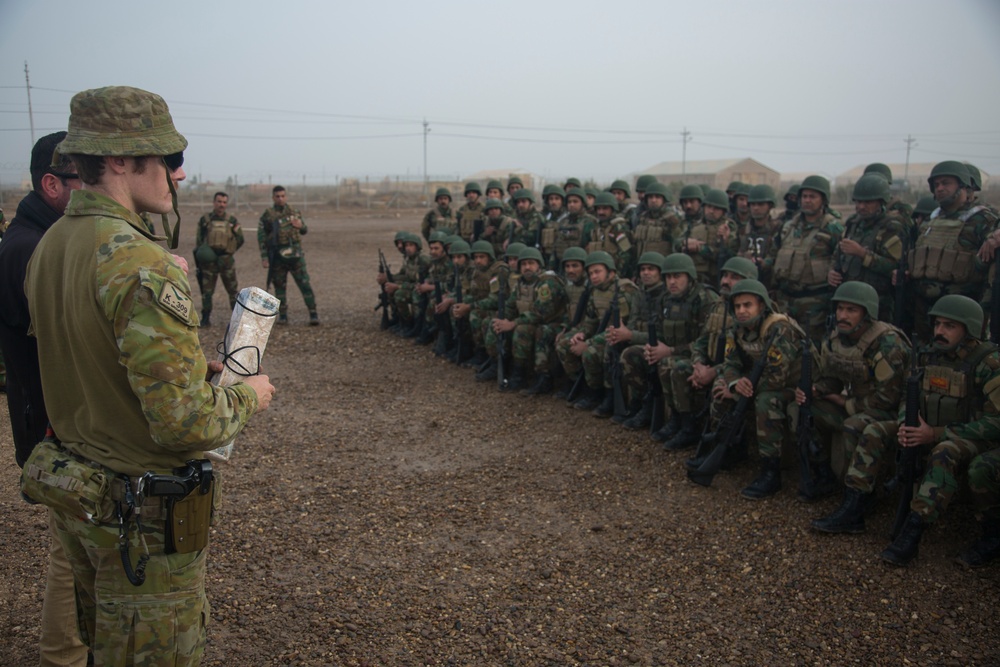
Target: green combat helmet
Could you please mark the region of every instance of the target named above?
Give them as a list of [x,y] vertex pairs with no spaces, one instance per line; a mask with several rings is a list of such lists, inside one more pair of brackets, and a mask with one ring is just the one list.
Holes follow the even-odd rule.
[[932,193],[934,190],[933,182],[935,178],[942,176],[952,176],[956,178],[963,187],[971,187],[971,178],[967,166],[957,161],[950,160],[940,162],[934,166],[928,178],[928,184]]
[[536,202],[533,192],[529,189],[523,188],[514,193],[511,197],[514,202],[518,201],[522,199],[526,199],[532,202],[534,205]]
[[984,316],[982,307],[974,300],[965,296],[952,294],[943,296],[937,300],[928,315],[932,317],[941,317],[961,323],[965,326],[967,336],[978,339],[982,334]]
[[724,191],[716,189],[710,189],[705,195],[702,204],[728,211],[729,207],[729,202],[728,197]]
[[501,181],[496,179],[491,179],[493,180],[488,181],[486,188],[487,192],[491,189],[496,189],[502,192],[504,191],[503,185]]
[[749,196],[751,188],[750,184],[740,182],[740,187],[733,193],[738,196],[738,195]]
[[520,242],[515,242],[509,244],[505,252],[505,258],[508,259],[514,257],[519,257],[520,252],[528,246]]
[[974,191],[981,191],[982,179],[980,170],[975,166],[970,163],[964,163],[969,173],[970,177],[971,186]]
[[194,254],[197,266],[202,266],[215,264],[218,260],[218,256],[214,249],[206,243],[196,247]]
[[[178,211],[176,191],[170,174],[183,164],[183,153],[189,142],[176,130],[166,102],[159,95],[133,87],[113,86],[86,90],[75,94],[71,101],[71,111],[66,136],[55,150],[65,156],[75,155],[126,157],[153,156],[161,157],[168,166],[166,176],[168,186],[171,193],[176,223],[171,233],[166,215],[162,216],[164,229],[170,238],[169,248],[176,249],[179,241],[180,216]],[[60,159],[54,154],[53,161]]]
[[463,193],[463,195],[467,195],[470,192],[475,192],[481,196],[483,195],[482,190],[478,182],[468,182],[465,186]]
[[645,191],[645,197],[654,194],[662,196],[667,204],[671,203],[670,195],[670,191],[667,185],[664,184],[657,181],[648,185]]
[[544,264],[541,253],[537,248],[531,247],[526,247],[521,250],[517,257],[519,262],[526,260],[536,260],[540,265]]
[[596,198],[597,195],[602,191],[595,187],[585,187],[584,191],[587,197],[592,197]]
[[503,209],[503,203],[498,199],[494,198],[490,198],[486,200],[484,210],[488,211],[491,209]]
[[933,196],[924,196],[919,199],[913,211],[914,215],[921,215],[928,217],[938,208],[938,204],[936,200]]
[[492,244],[489,241],[481,240],[473,243],[471,247],[471,254],[487,254],[491,259],[495,259],[495,251]]
[[578,197],[585,205],[586,203],[586,194],[584,190],[578,187],[573,187],[566,191],[565,198],[567,199],[572,196]]
[[752,294],[761,298],[768,310],[773,310],[773,306],[765,286],[756,279],[744,279],[735,284],[731,292],[731,297],[734,298],[741,294]]
[[[866,310],[868,319],[877,319],[879,310],[879,299],[877,291],[869,284],[857,281],[848,281],[841,284],[837,289],[832,299],[833,302],[846,302],[861,306]],[[881,180],[885,180],[880,176],[875,176]]]
[[556,184],[549,184],[543,187],[542,195],[543,199],[547,199],[549,195],[555,194],[560,196],[565,199],[566,194],[563,188]]
[[511,176],[508,180],[508,186],[507,184],[508,192],[511,185],[518,185],[522,188],[524,188],[524,184],[521,178],[517,176]]
[[441,187],[436,190],[435,197],[434,196],[435,202],[439,198],[443,196],[448,198],[449,202],[453,200],[452,195],[449,189],[445,187]]
[[447,236],[444,242],[446,246],[450,248],[452,244],[458,241],[464,240],[460,236],[456,234],[452,234]]
[[891,200],[889,184],[881,174],[873,172],[862,176],[855,184],[852,195],[852,199],[857,202],[881,200],[884,204]]
[[584,248],[577,246],[573,246],[566,249],[562,255],[561,262],[563,264],[568,261],[577,261],[585,264],[587,257],[587,253]]
[[613,209],[617,209],[618,203],[613,194],[609,192],[602,192],[596,195],[594,205],[595,207],[605,206],[610,207]]
[[890,167],[883,163],[870,163],[864,170],[863,175],[876,174],[883,176],[887,183],[891,185],[892,183],[892,173]]
[[741,189],[744,184],[740,181],[731,181],[725,190],[727,194],[731,192],[735,194]]
[[579,178],[573,177],[569,177],[565,182],[563,187],[568,191],[571,187],[578,188],[582,188],[582,183]]
[[674,274],[687,273],[693,281],[697,281],[697,270],[691,256],[684,253],[672,253],[665,258],[662,267],[662,272],[667,275]]
[[704,201],[704,195],[699,185],[686,185],[681,190],[679,196],[679,200],[694,199],[701,202]]
[[645,174],[647,175],[641,175],[637,178],[635,188],[637,192],[646,192],[648,187],[654,183],[656,183],[658,179],[653,175]]
[[804,190],[812,190],[818,192],[824,196],[824,202],[828,203],[830,199],[830,183],[825,177],[818,175],[810,175],[804,179],[799,187],[799,191]]
[[758,268],[754,262],[746,257],[733,257],[726,261],[722,268],[722,272],[729,272],[740,276],[746,279],[758,280],[759,274]]
[[660,253],[652,251],[649,251],[642,254],[637,262],[637,266],[648,265],[654,266],[661,270],[661,274],[664,270],[664,265],[665,257]]
[[612,182],[609,190],[613,193],[614,190],[620,190],[624,192],[626,198],[631,198],[631,191],[628,183],[625,180],[619,179]]
[[792,197],[797,197],[801,186],[798,184],[793,184],[789,186],[789,187],[784,196],[784,200],[791,196]]
[[460,239],[455,241],[450,244],[448,252],[449,255],[462,255],[471,256],[471,249],[469,245],[465,240]]
[[440,230],[436,230],[429,235],[428,239],[428,243],[440,243],[443,245],[447,245],[450,235]]
[[777,204],[775,192],[771,186],[766,184],[759,184],[751,187],[748,197],[748,203],[771,203],[774,207]]
[[609,271],[617,271],[616,266],[614,261],[610,254],[604,251],[595,251],[588,255],[585,261],[585,269],[595,265],[603,264]]
[[420,235],[415,233],[407,232],[403,242],[408,243],[415,243],[418,249],[422,249],[422,240]]

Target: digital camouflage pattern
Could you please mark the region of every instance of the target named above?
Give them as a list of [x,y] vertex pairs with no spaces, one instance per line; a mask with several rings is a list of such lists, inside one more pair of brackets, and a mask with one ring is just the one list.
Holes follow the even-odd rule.
[[665,256],[672,252],[674,243],[682,232],[683,227],[681,221],[668,204],[664,204],[661,208],[654,210],[645,207],[632,234],[635,245],[635,256],[638,257],[647,252],[658,252]]
[[[273,250],[274,264],[271,268],[271,277],[274,288],[274,295],[280,300],[279,313],[283,315],[287,314],[287,277],[290,273],[302,295],[308,310],[313,315],[316,311],[316,301],[311,285],[301,244],[301,236],[306,234],[308,229],[299,211],[287,205],[281,206],[275,205],[265,210],[260,219],[257,235],[262,260],[269,260],[269,250]],[[297,229],[290,223],[294,219],[302,220],[302,227]]]
[[206,244],[212,223],[223,221],[227,223],[231,239],[226,249],[214,249],[217,257],[214,262],[199,263],[201,274],[202,310],[209,313],[212,309],[212,301],[217,280],[220,276],[228,295],[230,309],[234,308],[239,290],[235,267],[234,252],[244,245],[245,240],[242,228],[234,216],[216,216],[214,212],[209,212],[201,217],[198,223],[195,243],[196,247]]

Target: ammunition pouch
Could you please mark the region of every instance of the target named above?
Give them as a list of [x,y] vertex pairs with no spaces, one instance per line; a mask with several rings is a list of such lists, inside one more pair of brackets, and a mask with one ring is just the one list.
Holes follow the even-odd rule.
[[82,519],[94,524],[113,522],[115,515],[115,503],[111,491],[115,474],[64,449],[55,439],[47,438],[36,445],[26,462],[22,471],[20,485],[22,495],[29,501],[42,504],[64,514]]

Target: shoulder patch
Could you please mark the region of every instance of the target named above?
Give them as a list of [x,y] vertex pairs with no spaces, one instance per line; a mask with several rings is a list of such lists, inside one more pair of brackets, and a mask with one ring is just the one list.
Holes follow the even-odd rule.
[[551,295],[551,290],[548,284],[543,284],[538,287],[537,291],[537,295],[539,299],[546,300],[550,299]]
[[875,379],[879,382],[885,382],[893,376],[893,369],[889,362],[884,357],[878,356],[880,357],[877,361],[874,368],[874,373]]
[[783,361],[783,356],[780,350],[776,347],[772,345],[768,351],[767,358],[769,365],[774,366],[780,366]]
[[188,322],[192,305],[192,299],[181,289],[176,284],[169,280],[165,280],[162,286],[156,302],[163,308],[180,320],[186,323]]

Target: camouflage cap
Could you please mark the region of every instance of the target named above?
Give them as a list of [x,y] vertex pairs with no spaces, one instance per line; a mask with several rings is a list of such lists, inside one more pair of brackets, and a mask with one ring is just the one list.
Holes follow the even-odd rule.
[[59,144],[58,151],[65,155],[78,154],[100,156],[164,156],[182,152],[189,143],[175,128],[166,103],[160,96],[137,88],[120,86],[114,86],[81,91],[72,98],[67,137]]

